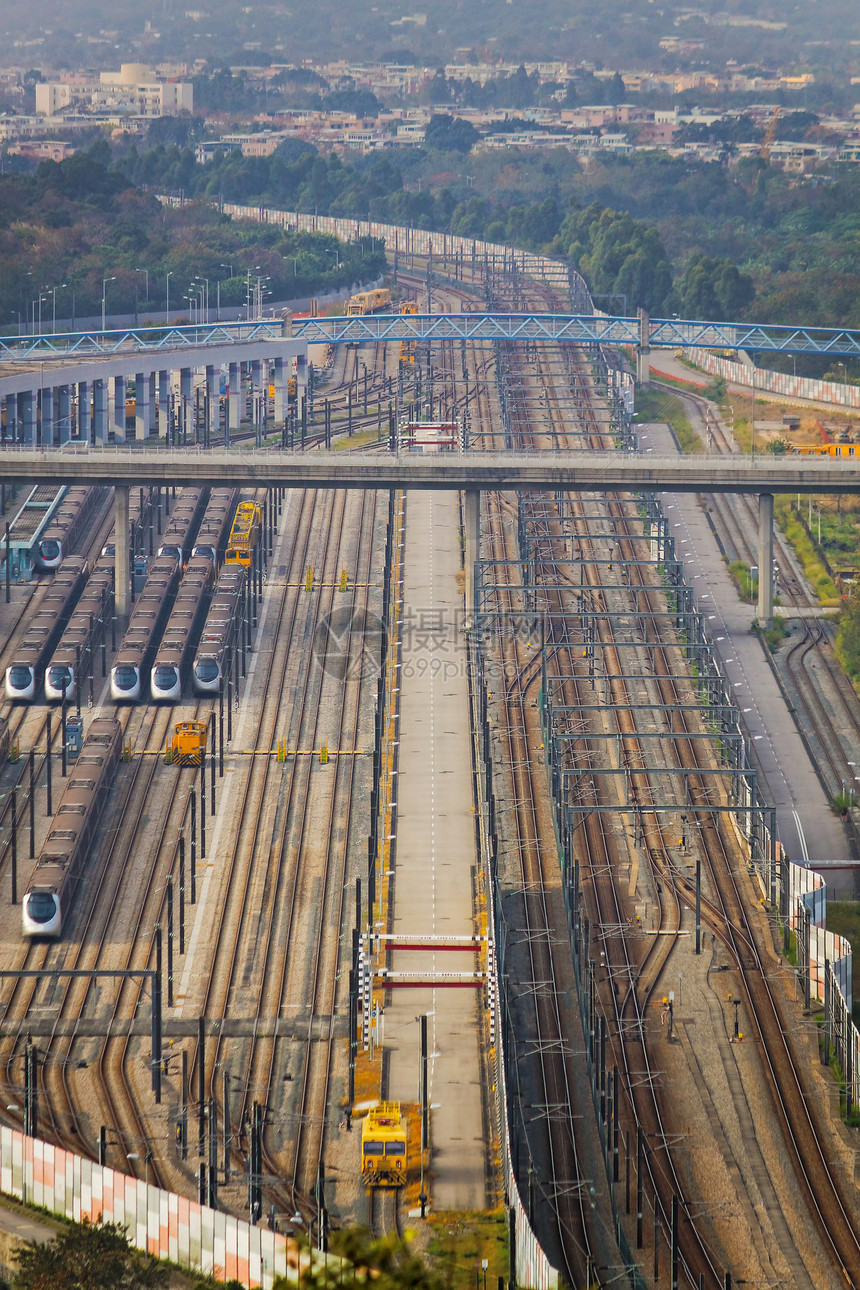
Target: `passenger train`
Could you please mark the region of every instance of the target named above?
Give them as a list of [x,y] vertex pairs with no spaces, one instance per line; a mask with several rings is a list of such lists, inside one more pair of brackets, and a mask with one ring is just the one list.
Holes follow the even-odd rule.
[[34,870],[22,900],[22,932],[25,937],[59,938],[76,892],[122,751],[122,729],[119,722],[111,718],[97,718],[91,722],[83,747],[68,778],[46,840],[36,861]]
[[47,702],[78,699],[78,687],[93,666],[95,652],[100,641],[104,640],[114,603],[114,567],[112,558],[102,557],[97,563],[71,615],[60,640],[46,667],[44,685],[44,695]]
[[213,489],[211,494],[192,549],[192,558],[198,556],[208,556],[217,570],[224,557],[238,498],[238,489]]
[[209,496],[209,488],[191,488],[185,487],[181,492],[175,502],[168,526],[163,535],[157,553],[159,557],[172,556],[183,568],[190,558],[194,542]]
[[177,702],[181,700],[183,682],[193,657],[215,581],[215,567],[208,555],[199,555],[192,558],[182,579],[161,641],[150,669],[150,691],[153,701]]
[[35,554],[36,567],[46,570],[56,570],[65,557],[69,555],[77,537],[85,527],[93,512],[105,498],[105,490],[97,487],[71,487],[67,491],[54,515],[39,539]]
[[142,697],[143,679],[148,677],[150,666],[173,602],[180,575],[180,566],[175,556],[169,555],[158,558],[152,565],[143,589],[133,609],[127,630],[115,657],[110,676],[110,696],[116,702],[136,702]]
[[244,588],[247,576],[243,564],[224,565],[221,572],[196,652],[193,667],[193,687],[196,694],[218,694],[222,689],[231,652],[235,647],[242,621],[241,617]]
[[5,692],[8,700],[33,701],[41,686],[45,667],[85,586],[89,570],[86,560],[78,555],[66,558],[54,577],[40,608],[27,625],[25,634],[5,672]]

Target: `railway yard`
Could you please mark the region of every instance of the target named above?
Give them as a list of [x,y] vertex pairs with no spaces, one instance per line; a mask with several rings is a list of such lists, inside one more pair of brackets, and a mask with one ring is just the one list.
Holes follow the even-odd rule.
[[[751,771],[742,743],[743,709],[700,635],[708,619],[665,499],[628,495],[483,493],[474,608],[466,603],[466,498],[357,490],[252,493],[134,498],[135,553],[170,584],[187,564],[200,589],[178,605],[208,652],[125,639],[104,590],[67,641],[51,692],[4,704],[12,759],[0,770],[0,971],[3,1121],[174,1192],[325,1245],[328,1228],[361,1222],[377,1231],[443,1208],[508,1209],[518,1243],[527,1224],[566,1286],[860,1286],[860,1201],[855,1183],[856,1130],[842,1126],[834,1083],[819,1059],[819,1031],[785,950],[772,834],[777,806],[791,859],[805,859],[788,798]],[[523,342],[337,348],[318,388],[306,448],[388,445],[400,418],[459,425],[470,450],[612,448],[622,433],[616,379],[598,352]],[[779,667],[821,778],[821,809],[854,774],[860,707],[791,553],[777,543],[781,601],[796,624]],[[60,721],[78,714],[120,750],[87,856],[54,938],[22,932],[21,898],[57,849],[67,771]],[[394,298],[444,309],[566,309],[567,275],[451,274],[414,257],[399,266]],[[362,1184],[361,1123],[378,1101],[399,1103],[408,1135],[406,1182],[385,1204]],[[709,526],[728,558],[755,562],[757,517],[748,498],[708,498]],[[44,573],[0,604],[3,670],[13,667],[56,575]],[[64,555],[103,570],[112,539],[113,507],[104,489]],[[153,1062],[155,969],[162,996],[161,1062]],[[207,617],[214,563],[222,574],[225,609]],[[196,756],[173,755],[176,723],[198,740]],[[729,434],[710,419],[712,452],[733,451]],[[227,539],[226,495],[247,509]],[[175,533],[183,508],[194,512],[193,530]],[[242,589],[225,594],[238,565],[247,571]],[[165,626],[170,605],[158,603],[150,627]]]

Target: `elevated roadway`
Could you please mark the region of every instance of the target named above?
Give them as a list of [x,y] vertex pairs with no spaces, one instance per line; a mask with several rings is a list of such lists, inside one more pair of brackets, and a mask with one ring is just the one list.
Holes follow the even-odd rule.
[[805,456],[665,456],[608,452],[484,453],[419,454],[367,452],[289,452],[278,449],[211,450],[81,446],[69,444],[59,449],[7,447],[0,450],[0,478],[8,482],[24,480],[123,486],[211,483],[250,486],[318,488],[385,488],[481,491],[487,490],[586,491],[777,493],[849,493],[860,490],[860,458],[825,458]]

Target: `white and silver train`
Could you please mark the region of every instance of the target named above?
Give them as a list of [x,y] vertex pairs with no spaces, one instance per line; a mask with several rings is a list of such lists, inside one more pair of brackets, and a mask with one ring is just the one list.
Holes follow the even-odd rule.
[[183,567],[190,558],[195,537],[209,497],[209,487],[196,488],[184,487],[176,500],[169,522],[157,550],[158,557],[172,556]]
[[46,665],[84,588],[89,570],[86,560],[78,555],[67,558],[54,576],[40,608],[27,625],[25,634],[5,672],[5,691],[7,699],[14,701],[32,701],[40,690]]
[[217,570],[223,560],[239,496],[238,489],[213,489],[192,550],[192,556],[208,556]]
[[119,722],[111,718],[96,718],[91,724],[81,751],[72,769],[57,807],[56,814],[22,900],[22,929],[24,936],[57,939],[62,933],[64,922],[78,885],[122,751],[122,729]]
[[105,498],[105,490],[97,487],[71,487],[67,491],[53,517],[39,539],[35,554],[36,567],[46,570],[56,570],[71,551],[73,544],[94,511]]
[[181,700],[184,679],[193,656],[210,599],[215,580],[214,564],[208,556],[201,555],[191,558],[181,582],[163,636],[150,670],[150,691],[153,701],[176,702]]
[[152,565],[143,589],[133,609],[126,632],[115,657],[110,676],[110,696],[116,702],[136,702],[142,697],[144,685],[179,583],[180,566],[174,557],[159,557]]
[[102,558],[97,563],[71,615],[60,640],[45,669],[44,692],[46,702],[61,702],[64,696],[69,702],[78,700],[78,688],[93,666],[95,651],[104,637],[114,604],[114,567],[112,558]]
[[218,694],[222,688],[230,650],[235,647],[241,625],[243,594],[247,573],[242,564],[225,564],[222,569],[201,636],[193,666],[193,687],[196,694]]

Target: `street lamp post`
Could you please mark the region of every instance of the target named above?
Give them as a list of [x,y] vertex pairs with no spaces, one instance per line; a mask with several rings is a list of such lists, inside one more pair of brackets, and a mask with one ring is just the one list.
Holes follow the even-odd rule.
[[166,325],[169,325],[169,278],[173,275],[174,271],[167,271],[166,278],[166,302],[165,321]]
[[55,334],[56,328],[56,292],[60,289],[64,289],[67,285],[65,282],[56,286],[45,289],[51,293],[52,297],[52,334]]
[[116,280],[115,275],[103,279],[102,310],[102,334],[104,335],[106,327],[106,287],[108,282]]
[[340,267],[339,249],[335,248],[326,248],[326,254],[334,254],[336,258],[336,271],[338,271]]

